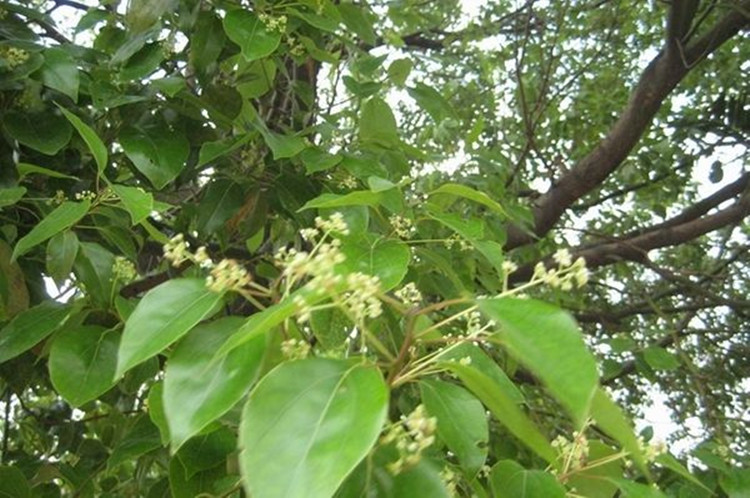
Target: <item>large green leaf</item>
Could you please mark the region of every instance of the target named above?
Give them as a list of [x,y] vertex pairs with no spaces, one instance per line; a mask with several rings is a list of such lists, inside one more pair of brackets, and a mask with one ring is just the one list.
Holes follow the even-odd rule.
[[32,498],[30,485],[21,470],[13,466],[0,466],[0,497],[7,498]]
[[236,348],[217,361],[213,361],[214,353],[228,337],[239,329],[245,321],[240,317],[226,317],[197,327],[184,338],[170,356],[165,375],[163,396],[164,408],[172,441],[172,450],[177,449],[187,440],[230,409],[244,396],[255,380],[261,366],[266,345],[266,335],[260,335]]
[[556,462],[557,454],[545,437],[536,426],[523,412],[518,406],[516,400],[509,396],[504,388],[480,371],[453,361],[443,363],[442,366],[456,374],[464,385],[477,396],[497,419],[514,435],[536,453],[550,463]]
[[513,460],[503,460],[493,466],[490,476],[490,480],[494,498],[566,498],[566,489],[549,473],[537,470],[527,470]]
[[484,464],[487,456],[487,445],[489,441],[489,431],[484,407],[474,396],[459,386],[438,380],[429,379],[420,382],[421,399],[428,413],[437,418],[437,431],[439,436],[456,456],[459,462],[469,476],[475,476]]
[[89,200],[85,200],[80,202],[74,202],[68,201],[63,203],[45,217],[27,234],[19,240],[14,249],[12,259],[14,260],[27,252],[35,246],[43,242],[52,237],[56,234],[71,227],[88,213],[91,204]]
[[346,26],[359,36],[368,44],[375,45],[377,40],[377,36],[373,29],[374,20],[371,13],[367,9],[366,4],[344,3],[339,3],[337,7]]
[[117,358],[117,348],[119,340],[119,332],[112,330],[108,331],[105,327],[89,325],[78,327],[71,327],[64,330],[55,338],[51,348],[48,363],[51,381],[56,390],[72,405],[76,407],[96,398],[111,388],[115,384],[113,379]]
[[65,50],[56,47],[52,47],[44,50],[44,63],[40,70],[43,83],[47,86],[63,93],[71,98],[74,102],[77,101],[80,81],[79,74],[75,59]]
[[3,124],[11,136],[24,145],[50,156],[54,156],[69,142],[72,135],[72,126],[61,116],[51,113],[34,114],[27,112],[9,111],[3,115]]
[[252,315],[242,324],[238,331],[227,339],[216,352],[214,356],[214,361],[217,361],[225,355],[237,348],[258,337],[264,335],[272,329],[295,314],[297,307],[294,303],[293,298],[289,298]]
[[107,462],[108,468],[113,469],[122,464],[136,461],[139,456],[159,448],[161,444],[158,428],[152,423],[148,415],[142,414],[131,420],[127,431],[114,448]]
[[126,322],[118,354],[118,363],[115,377],[119,377],[132,367],[157,354],[184,335],[197,324],[216,310],[217,304],[222,300],[222,295],[208,290],[203,279],[195,278],[183,278],[168,281],[152,289],[144,296]]
[[190,147],[187,139],[182,133],[172,130],[165,126],[144,129],[132,127],[127,128],[120,133],[119,140],[125,153],[139,171],[144,174],[155,187],[160,190],[176,178],[184,168],[189,152]]
[[635,433],[631,422],[618,406],[602,388],[598,388],[593,396],[591,407],[591,416],[598,428],[618,442],[636,463],[644,474],[649,475],[649,471],[647,466],[645,457],[638,438]]
[[613,456],[619,452],[598,440],[589,440],[588,445],[587,465],[584,469],[573,472],[568,481],[570,486],[580,495],[589,498],[611,498],[616,493],[618,488],[609,479],[617,479],[623,477],[622,460]]
[[250,61],[268,56],[274,52],[281,42],[281,35],[279,31],[269,29],[257,16],[248,10],[236,9],[227,13],[223,20],[224,29],[230,40],[240,46],[241,52],[246,60]]
[[418,105],[424,109],[430,116],[435,121],[439,123],[443,120],[448,118],[457,119],[457,114],[449,102],[438,92],[433,88],[422,83],[417,83],[414,87],[408,88],[409,95],[417,101]]
[[281,497],[286,498],[327,498],[333,494],[345,478],[368,453],[376,441],[386,417],[388,390],[378,369],[364,364],[354,364],[348,361],[316,358],[283,363],[264,377],[251,393],[242,415],[239,444],[242,449],[240,456],[240,465],[247,493],[255,498]]
[[92,128],[85,123],[77,116],[66,109],[60,106],[60,109],[69,122],[73,125],[88,146],[96,162],[99,173],[102,173],[106,167],[108,158],[108,152],[106,147],[102,141]]
[[222,21],[212,9],[199,12],[190,43],[189,59],[192,65],[201,73],[206,73],[208,69],[218,64],[219,56],[225,44],[226,40],[222,26]]
[[73,230],[67,230],[57,234],[50,239],[47,245],[46,262],[46,268],[48,275],[58,283],[62,283],[69,277],[73,267],[79,247],[79,243],[78,238]]
[[15,357],[31,348],[60,327],[67,317],[71,310],[71,305],[62,305],[53,301],[46,301],[19,314],[8,324],[0,330],[0,363]]
[[441,194],[465,198],[483,205],[496,212],[504,217],[508,217],[504,208],[496,201],[492,199],[486,194],[465,185],[454,183],[448,183],[429,193],[430,196]]
[[365,191],[356,191],[341,195],[329,193],[325,193],[307,202],[299,211],[317,208],[319,209],[361,205],[364,206],[377,206],[383,196],[378,192],[367,190]]
[[411,257],[411,253],[407,245],[400,241],[389,239],[384,239],[362,236],[351,236],[342,241],[341,250],[346,259],[337,266],[342,273],[361,272],[368,275],[377,276],[380,281],[381,289],[385,291],[395,288],[405,277]]
[[[618,479],[611,478],[610,481],[616,485],[620,490],[622,498],[667,498],[667,496],[658,489],[650,485],[639,483],[622,478]],[[739,498],[746,495],[741,495],[736,497]]]
[[120,199],[124,207],[128,212],[131,218],[132,224],[136,225],[148,217],[154,209],[154,201],[152,193],[144,191],[143,188],[112,184],[111,187],[115,193]]
[[400,142],[396,121],[392,111],[386,102],[380,98],[374,97],[365,102],[362,106],[360,113],[359,137],[362,142],[367,144],[370,143],[385,147],[396,147]]
[[576,323],[569,314],[552,305],[531,299],[500,298],[496,299],[479,300],[478,304],[481,311],[500,326],[500,331],[496,336],[509,353],[543,382],[562,405],[566,407],[577,423],[583,424],[588,415],[590,406],[598,384],[598,373],[595,359],[586,346]]
[[199,210],[196,222],[196,228],[199,233],[209,235],[214,233],[242,207],[245,199],[245,191],[240,185],[233,181],[226,179],[217,179],[207,186],[204,196],[200,203]]
[[0,321],[7,321],[28,308],[30,297],[23,270],[17,262],[11,262],[11,258],[12,250],[8,244],[0,239]]
[[25,187],[13,187],[9,188],[0,188],[0,208],[12,205],[18,201],[26,194],[27,190]]

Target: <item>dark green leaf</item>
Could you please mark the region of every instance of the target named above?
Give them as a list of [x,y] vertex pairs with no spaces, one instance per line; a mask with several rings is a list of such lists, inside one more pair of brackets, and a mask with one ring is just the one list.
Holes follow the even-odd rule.
[[398,86],[403,86],[413,67],[413,62],[409,59],[398,59],[391,63],[387,71],[390,79]]
[[300,153],[300,158],[305,166],[307,173],[311,173],[328,170],[338,164],[342,160],[342,156],[339,154],[330,154],[318,147],[309,147]]
[[373,29],[374,20],[369,12],[364,9],[368,8],[364,5],[351,3],[339,3],[337,7],[346,26],[359,36],[365,42],[370,45],[376,45],[377,37]]
[[615,479],[611,478],[610,481],[614,483],[619,489],[623,498],[666,498],[666,495],[662,493],[659,489],[649,485],[627,480],[623,478],[619,479]]
[[53,178],[57,178],[79,180],[79,178],[46,168],[27,163],[18,163],[16,167],[20,178],[33,174],[39,174]]
[[32,497],[30,485],[24,475],[18,468],[10,466],[0,466],[0,495],[4,498],[30,498]]
[[184,335],[197,324],[215,311],[217,304],[221,301],[222,295],[208,290],[203,279],[193,278],[182,278],[168,281],[149,291],[142,299],[126,322],[118,354],[118,364],[115,377],[119,377],[132,367],[157,354]]
[[457,119],[456,112],[448,101],[434,89],[422,83],[418,83],[412,88],[408,88],[409,95],[417,101],[418,105],[424,109],[432,118],[432,119],[438,123],[446,119]]
[[105,145],[91,127],[90,127],[74,114],[62,107],[60,109],[68,120],[76,129],[88,146],[93,155],[97,165],[99,173],[103,173],[108,161],[108,152]]
[[265,376],[251,393],[243,412],[239,445],[243,450],[240,456],[240,464],[247,493],[255,498],[278,497],[328,498],[332,495],[344,479],[367,454],[376,441],[386,417],[388,390],[378,369],[345,361],[318,358],[284,363]]
[[184,168],[189,152],[189,143],[182,133],[171,130],[165,126],[156,128],[143,129],[130,127],[121,132],[119,139],[125,153],[139,171],[145,175],[157,189],[161,189],[174,180]]
[[56,234],[71,227],[88,213],[90,206],[90,200],[85,200],[81,202],[72,202],[68,201],[63,203],[45,217],[27,234],[19,240],[14,249],[12,259],[14,260],[27,252],[35,246],[47,240]]
[[720,483],[721,487],[727,494],[729,498],[747,498],[750,494],[750,469],[733,468],[720,478]]
[[21,354],[34,346],[60,327],[64,322],[71,310],[71,306],[62,305],[53,301],[45,301],[40,304],[29,309],[19,314],[8,324],[0,330],[0,363],[4,362]]
[[143,414],[138,416],[130,425],[129,429],[113,450],[107,462],[107,468],[113,469],[124,463],[135,461],[139,456],[154,450],[161,446],[160,438],[158,429],[151,421],[148,415]]
[[56,47],[52,47],[44,50],[44,63],[41,69],[41,75],[43,83],[47,86],[63,93],[71,98],[74,102],[78,100],[79,78],[79,74],[75,59],[65,50]]
[[69,142],[72,135],[72,128],[65,118],[51,113],[35,114],[10,111],[3,115],[3,123],[10,135],[22,144],[50,156],[56,155]]
[[678,358],[673,354],[669,352],[665,349],[660,347],[655,346],[647,348],[642,352],[644,360],[647,362],[650,367],[656,370],[666,370],[670,371],[679,368],[680,363]]
[[186,442],[175,456],[181,463],[185,470],[186,478],[189,479],[199,472],[210,469],[222,463],[226,464],[227,455],[235,451],[237,444],[235,432],[225,427],[219,427],[218,429],[206,434],[200,435],[193,438]]
[[198,18],[195,24],[191,39],[189,57],[191,64],[201,73],[206,73],[211,66],[216,66],[219,59],[219,56],[225,44],[226,40],[222,26],[222,20],[211,10],[203,10],[198,14]]
[[120,71],[120,78],[125,81],[134,80],[138,80],[147,76],[157,70],[164,56],[164,48],[160,42],[153,42],[146,44],[139,50],[129,58],[127,62]]
[[200,234],[211,235],[221,228],[227,220],[237,213],[244,203],[245,195],[244,189],[238,184],[230,180],[224,179],[218,179],[209,184],[207,188],[204,196],[200,203],[198,215],[196,222],[196,228]]
[[260,369],[266,345],[266,335],[259,335],[236,348],[218,360],[214,361],[214,354],[225,340],[239,329],[245,321],[240,317],[227,317],[197,327],[184,338],[170,356],[165,375],[163,398],[173,450],[178,448],[190,438],[233,407],[251,387]]
[[51,381],[56,390],[72,405],[78,407],[104,393],[114,385],[114,376],[119,338],[117,331],[109,331],[102,326],[67,327],[53,340],[48,363]]

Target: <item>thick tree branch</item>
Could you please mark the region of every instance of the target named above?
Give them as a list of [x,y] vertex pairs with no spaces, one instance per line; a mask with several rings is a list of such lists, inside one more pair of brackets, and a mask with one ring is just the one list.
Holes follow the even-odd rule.
[[548,232],[572,204],[599,185],[618,168],[637,143],[670,93],[698,61],[712,52],[750,23],[750,19],[742,13],[750,8],[750,0],[746,0],[716,23],[713,29],[680,51],[662,50],[645,69],[627,105],[605,138],[587,155],[583,158],[548,191],[539,198],[534,213],[535,225],[531,235],[514,226],[509,228],[506,250],[531,243]]

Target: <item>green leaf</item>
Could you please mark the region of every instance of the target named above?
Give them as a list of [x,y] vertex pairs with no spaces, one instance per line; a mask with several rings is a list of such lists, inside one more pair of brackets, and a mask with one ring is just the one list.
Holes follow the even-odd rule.
[[184,335],[198,323],[212,314],[221,300],[222,295],[207,290],[204,279],[194,278],[182,278],[168,281],[150,290],[142,299],[126,322],[118,354],[118,362],[116,374],[118,378],[134,366],[157,354]]
[[169,444],[170,438],[168,423],[166,417],[163,399],[164,380],[154,383],[150,388],[147,400],[148,412],[150,418],[153,424],[158,428],[162,445],[165,446]]
[[115,383],[113,379],[117,358],[119,335],[116,331],[99,326],[90,325],[64,329],[61,334],[56,336],[51,346],[48,365],[52,383],[56,390],[73,406],[77,407],[96,398],[111,388]]
[[457,114],[449,102],[439,93],[434,89],[422,83],[418,83],[412,88],[408,88],[409,95],[416,100],[418,105],[424,109],[429,114],[432,119],[438,123],[446,119],[457,119]]
[[484,407],[474,396],[459,386],[438,380],[422,380],[420,384],[421,399],[428,413],[437,418],[437,431],[438,435],[455,455],[461,465],[469,476],[475,476],[484,464],[488,453],[489,431]]
[[618,442],[626,452],[627,451],[643,473],[648,476],[649,472],[643,452],[639,440],[634,431],[633,425],[623,412],[612,400],[603,388],[596,389],[592,402],[591,409],[591,416],[597,425],[598,428]]
[[0,330],[0,364],[19,355],[33,347],[60,327],[64,322],[71,310],[71,306],[63,305],[53,301],[45,301],[17,315],[13,320]]
[[631,481],[624,479],[625,478],[617,479],[612,478],[608,479],[619,488],[621,492],[620,496],[624,498],[667,498],[665,494],[658,489],[652,486]]
[[345,25],[355,33],[366,43],[370,45],[375,45],[377,41],[377,36],[373,29],[374,20],[369,12],[365,10],[365,6],[359,4],[349,3],[340,3],[337,7]]
[[643,358],[650,367],[656,370],[665,370],[670,371],[679,368],[680,364],[679,360],[676,356],[665,349],[657,346],[649,347],[643,350]]
[[414,498],[418,497],[441,498],[448,498],[452,496],[446,489],[443,481],[440,475],[440,469],[433,463],[423,458],[416,466],[401,473],[393,477],[392,484],[392,488],[384,490],[383,495],[393,498]]
[[120,77],[123,81],[138,80],[147,76],[157,70],[164,57],[164,48],[160,42],[153,42],[146,44],[139,50],[129,58],[127,62],[120,71]]
[[77,103],[79,85],[80,81],[79,74],[75,59],[65,50],[56,47],[52,47],[44,50],[44,63],[40,70],[43,83],[48,87],[55,89],[68,96]]
[[556,399],[569,411],[576,423],[583,424],[586,418],[598,384],[598,373],[595,359],[587,348],[576,323],[569,314],[552,305],[531,299],[500,298],[478,301],[479,309],[488,317],[497,323],[501,330],[496,336],[509,353],[543,382]]
[[618,488],[609,480],[623,477],[622,458],[611,458],[619,452],[598,440],[589,440],[588,445],[587,467],[577,471],[570,476],[568,481],[570,486],[576,489],[577,494],[590,498],[613,498]]
[[302,161],[308,174],[327,170],[337,165],[342,160],[342,156],[339,154],[330,154],[318,147],[308,147],[300,154],[300,158]]
[[39,174],[53,178],[79,180],[78,177],[65,174],[46,168],[27,163],[18,163],[16,167],[19,175],[19,180],[31,174]]
[[407,272],[409,263],[411,259],[411,253],[407,245],[398,240],[375,238],[371,236],[352,236],[342,240],[341,251],[347,259],[338,265],[338,270],[344,274],[355,272],[361,272],[365,274],[379,277],[382,292],[388,291],[400,284]]
[[202,166],[239,148],[243,146],[252,136],[248,134],[240,137],[231,137],[216,141],[203,143],[199,153],[198,167]]
[[112,184],[111,187],[112,189],[120,199],[124,207],[128,212],[131,218],[132,225],[136,225],[148,217],[154,209],[154,201],[152,193],[144,191],[143,188]]
[[367,454],[375,443],[385,420],[388,401],[388,391],[378,368],[339,360],[314,358],[305,360],[283,363],[264,377],[251,393],[243,412],[240,428],[239,446],[244,449],[240,455],[240,466],[247,492],[255,498],[279,497],[290,498],[326,498],[332,496],[344,479]]
[[210,67],[214,67],[218,63],[221,52],[224,47],[226,40],[223,29],[221,20],[213,10],[203,10],[198,13],[198,17],[193,29],[190,44],[189,58],[191,65],[197,69],[200,73],[206,73]]
[[167,77],[153,80],[152,79],[151,84],[165,95],[171,98],[178,94],[182,90],[187,88],[187,84],[183,78],[176,76]]
[[302,292],[298,291],[287,299],[252,315],[245,321],[236,333],[231,336],[225,341],[214,355],[214,362],[218,361],[223,357],[235,349],[260,336],[263,336],[273,328],[292,316],[297,311],[297,307],[294,303],[293,297]]
[[199,210],[196,222],[196,228],[200,234],[210,235],[214,233],[222,227],[226,221],[236,214],[243,205],[245,198],[245,193],[243,188],[238,184],[231,180],[225,179],[218,179],[209,184],[199,206]]
[[125,435],[118,443],[113,450],[107,462],[107,468],[113,469],[124,463],[137,461],[137,457],[161,447],[160,435],[158,429],[151,421],[148,415],[144,414],[138,416],[131,424]]
[[45,217],[27,234],[19,240],[14,249],[12,259],[13,260],[26,253],[35,246],[45,241],[58,233],[71,227],[88,213],[90,206],[90,200],[85,200],[81,202],[75,202],[67,201],[59,206]]
[[223,21],[224,30],[230,40],[239,45],[243,56],[248,61],[254,60],[269,56],[276,50],[280,43],[282,34],[278,31],[268,29],[262,21],[254,14],[247,10],[241,9],[235,9],[227,13]]
[[721,488],[726,492],[729,498],[747,498],[750,494],[750,469],[732,468],[728,472],[721,476],[720,483]]
[[266,346],[266,336],[259,335],[234,349],[217,361],[213,361],[215,352],[227,338],[236,332],[246,322],[240,317],[226,317],[197,327],[184,338],[170,356],[165,373],[163,401],[174,451],[209,424],[232,408],[249,390],[256,378],[261,366]]
[[32,497],[30,485],[22,472],[18,468],[10,466],[0,466],[0,482],[3,489],[0,489],[0,496],[10,498],[30,498]]
[[566,498],[566,489],[549,473],[537,470],[527,470],[513,460],[502,460],[493,466],[490,475],[490,480],[494,498]]
[[12,187],[10,188],[0,188],[0,208],[12,205],[19,201],[22,197],[26,194],[27,190],[25,187]]
[[10,111],[3,115],[3,123],[10,135],[22,144],[50,156],[54,156],[69,142],[72,135],[72,129],[69,123],[61,116],[51,113],[34,114],[26,112]]
[[[679,461],[669,453],[663,453],[658,455],[657,455],[654,461],[660,465],[671,470],[685,479],[699,486],[710,493],[711,489],[707,487],[696,477]],[[750,478],[748,481],[748,490],[750,493]]]
[[376,176],[371,176],[367,178],[367,183],[370,188],[371,192],[382,192],[390,190],[398,186],[389,180]]
[[227,457],[236,450],[237,444],[235,432],[227,427],[220,426],[218,429],[206,434],[199,435],[186,442],[186,443],[174,457],[179,460],[184,468],[186,477],[190,479],[199,472],[211,469],[220,464],[226,464]]
[[434,205],[427,204],[425,211],[428,216],[446,226],[458,234],[463,238],[469,241],[473,241],[484,237],[484,224],[481,219],[473,218],[468,218],[457,214],[440,212]]
[[303,211],[309,209],[314,209],[333,208],[347,206],[369,206],[374,207],[378,205],[382,197],[379,192],[368,191],[356,191],[341,195],[337,194],[325,193],[309,201],[301,208],[297,211]]
[[53,236],[49,241],[47,245],[46,262],[46,269],[49,276],[59,283],[63,282],[69,277],[73,267],[79,247],[79,241],[74,231],[67,230]]
[[363,104],[360,112],[359,127],[359,137],[362,142],[366,144],[370,143],[385,147],[396,147],[400,142],[396,120],[388,104],[383,100],[374,96]]
[[7,321],[28,308],[30,298],[23,270],[17,262],[11,262],[11,258],[12,250],[8,244],[0,239],[0,321]]
[[87,296],[94,304],[106,309],[111,305],[112,290],[115,283],[113,277],[114,254],[97,243],[87,242],[79,242],[79,249],[74,266],[74,272],[76,276],[84,285],[87,291]]
[[493,381],[495,385],[503,391],[505,397],[510,399],[516,404],[525,404],[524,396],[518,388],[499,365],[478,346],[474,344],[464,342],[459,344],[447,351],[445,355],[440,358],[444,360],[454,360],[459,361],[469,357],[469,367],[480,372],[488,377]]
[[177,177],[183,169],[189,154],[190,145],[185,136],[181,133],[163,126],[145,129],[130,127],[122,131],[119,138],[120,143],[125,153],[139,171],[145,175],[159,191]]
[[518,406],[516,400],[510,397],[503,388],[482,372],[468,366],[453,361],[441,363],[441,366],[456,374],[465,386],[477,396],[497,419],[517,438],[549,463],[556,462],[557,454],[545,437],[536,426],[523,412]]
[[285,135],[266,130],[261,132],[266,143],[271,150],[275,160],[293,157],[297,155],[309,145],[303,137],[291,135]]
[[439,194],[443,194],[465,198],[483,205],[496,212],[504,217],[508,216],[504,208],[498,203],[492,199],[486,194],[464,185],[453,183],[449,183],[443,185],[429,194],[431,196]]
[[102,141],[90,126],[85,123],[77,116],[61,106],[58,106],[66,118],[76,129],[88,146],[97,164],[98,170],[101,175],[106,167],[108,159],[108,152],[106,147]]
[[398,59],[391,63],[387,70],[388,76],[394,84],[400,87],[404,85],[413,67],[413,62],[409,59]]

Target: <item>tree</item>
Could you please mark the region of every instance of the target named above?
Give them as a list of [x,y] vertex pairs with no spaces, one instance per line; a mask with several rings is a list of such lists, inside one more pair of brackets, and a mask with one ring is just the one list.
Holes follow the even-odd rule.
[[[181,0],[7,2],[0,3],[0,86],[3,139],[0,143],[0,389],[3,412],[0,487],[9,496],[566,496],[744,496],[748,488],[748,262],[748,86],[748,1],[492,1],[473,14],[459,1],[398,0],[383,2]],[[676,422],[701,421],[690,454],[672,455],[630,424],[657,391],[665,393]]]

